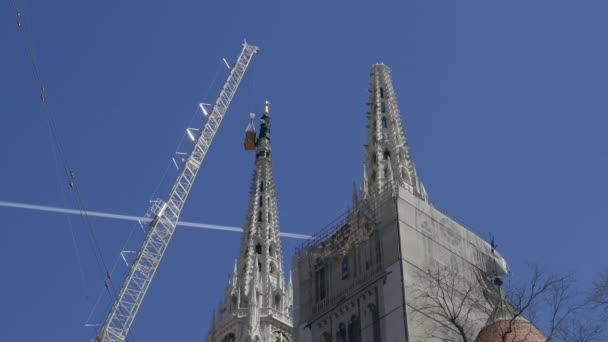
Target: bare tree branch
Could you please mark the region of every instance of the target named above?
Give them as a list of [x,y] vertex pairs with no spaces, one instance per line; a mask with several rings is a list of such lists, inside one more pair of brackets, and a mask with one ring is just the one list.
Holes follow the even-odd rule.
[[443,268],[422,272],[413,290],[418,303],[417,307],[412,307],[422,320],[431,320],[435,322],[424,338],[435,341],[453,341],[456,336],[464,342],[471,342],[479,333],[480,323],[479,312],[486,312],[487,316],[496,309],[501,324],[496,325],[501,342],[524,342],[533,337],[538,338],[540,332],[531,326],[528,321],[545,331],[545,342],[585,342],[608,341],[604,333],[605,320],[597,320],[597,315],[591,312],[590,302],[608,315],[608,272],[602,274],[594,283],[593,291],[588,301],[582,300],[582,291],[576,288],[574,275],[570,273],[563,275],[549,274],[536,265],[531,267],[531,277],[522,284],[508,286],[502,299],[502,294],[480,272],[474,277],[466,277],[454,270]]

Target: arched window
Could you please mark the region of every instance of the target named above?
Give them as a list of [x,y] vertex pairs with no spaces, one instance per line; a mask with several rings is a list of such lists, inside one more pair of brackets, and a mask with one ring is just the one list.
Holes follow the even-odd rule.
[[384,91],[382,87],[380,87],[380,97],[383,98],[384,98]]
[[381,120],[382,128],[386,128],[385,129],[389,126],[388,125],[386,117],[383,117]]
[[255,248],[256,252],[256,254],[262,254],[262,247],[260,243],[258,243]]
[[263,192],[264,190],[264,181],[260,181],[260,192]]
[[349,323],[348,330],[348,341],[351,342],[361,342],[361,330],[360,321],[357,315],[353,315]]
[[274,257],[274,249],[272,243],[269,247],[269,251],[268,251],[269,256]]
[[385,103],[383,102],[381,102],[381,112],[384,113],[386,112]]
[[379,314],[377,306],[374,304],[369,304],[368,308],[371,314],[372,322],[372,326],[373,342],[381,342],[380,321]]
[[390,157],[390,152],[387,148],[385,151],[384,149],[383,156],[384,160],[388,160]]
[[275,264],[271,262],[270,265],[270,269],[269,271],[271,275],[274,275],[276,270],[276,268]]
[[317,270],[315,279],[316,281],[316,302],[318,302],[322,300],[327,296],[328,288],[327,274],[326,267],[324,266]]
[[344,323],[340,323],[338,327],[338,329],[336,333],[336,342],[347,342],[346,335],[346,328]]
[[271,220],[272,217],[270,212],[268,212],[268,218],[267,222],[269,222],[270,224]]
[[344,279],[348,278],[349,274],[349,263],[348,256],[344,256],[342,260],[342,279]]
[[228,333],[222,340],[222,342],[234,342],[236,341],[234,333]]
[[261,207],[265,206],[264,205],[263,197],[261,195],[259,198],[259,206]]
[[274,296],[274,307],[277,311],[280,307],[281,301],[281,296],[277,294],[277,295]]
[[378,234],[374,234],[374,239],[373,239],[375,247],[375,252],[376,262],[379,264],[381,264],[381,256],[382,254],[381,249],[381,245],[380,238]]
[[263,214],[262,216],[262,211],[259,211],[258,214],[258,220],[256,221],[261,222],[262,222],[262,218]]

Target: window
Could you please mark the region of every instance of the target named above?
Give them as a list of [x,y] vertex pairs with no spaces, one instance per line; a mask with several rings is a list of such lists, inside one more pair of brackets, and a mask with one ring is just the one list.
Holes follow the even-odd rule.
[[270,212],[268,212],[268,218],[267,222],[269,222],[270,224],[271,220],[272,217]]
[[384,116],[381,120],[381,122],[382,128],[386,129],[388,126],[387,120]]
[[361,342],[361,330],[360,321],[357,315],[353,315],[349,323],[348,328],[348,341],[351,342]]
[[271,262],[270,265],[270,269],[269,271],[271,275],[274,275],[275,273],[275,268],[276,268],[275,264]]
[[317,271],[316,274],[316,296],[317,302],[322,300],[326,298],[327,294],[327,280],[326,269],[327,268],[323,267]]
[[373,241],[374,239],[375,249],[375,253],[376,261],[379,265],[381,262],[381,247],[380,238],[378,234],[373,234],[375,235]]
[[260,192],[263,192],[264,190],[264,181],[260,181]]
[[256,246],[256,254],[262,254],[262,247],[260,243],[259,242]]
[[262,265],[260,261],[258,261],[258,271],[261,272],[262,270]]
[[388,168],[386,167],[384,167],[383,172],[384,178],[387,178],[388,176]]
[[262,222],[262,211],[259,211],[258,214],[258,220],[256,221],[261,222]]
[[380,89],[380,97],[383,98],[384,98],[384,91],[382,87]]
[[277,294],[277,295],[274,296],[274,306],[276,310],[277,308],[277,311],[280,307],[281,301],[281,296]]
[[272,257],[274,257],[274,252],[273,245],[270,245],[269,248],[269,255]]
[[348,278],[349,274],[349,263],[348,256],[344,256],[342,260],[342,279],[344,279]]
[[229,334],[225,336],[222,340],[222,342],[235,342],[236,340],[234,333],[229,333]]
[[265,206],[264,205],[263,197],[261,195],[259,198],[259,206],[261,207]]
[[387,148],[383,153],[384,160],[388,160],[390,157],[390,152]]
[[379,314],[377,306],[374,304],[369,304],[368,308],[371,313],[372,319],[372,326],[373,342],[381,342],[380,321]]
[[386,111],[385,103],[383,102],[381,102],[381,112],[383,113],[387,112]]
[[346,337],[346,328],[344,323],[340,323],[338,329],[336,333],[336,342],[347,342]]

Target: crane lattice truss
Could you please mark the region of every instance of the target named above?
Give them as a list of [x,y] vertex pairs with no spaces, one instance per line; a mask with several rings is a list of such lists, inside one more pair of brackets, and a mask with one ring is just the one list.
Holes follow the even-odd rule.
[[125,340],[139,308],[166,249],[173,234],[181,212],[197,174],[224,116],[254,54],[258,51],[258,47],[244,43],[243,48],[224,85],[202,129],[193,149],[185,161],[178,177],[174,184],[166,202],[157,203],[152,209],[155,215],[150,225],[144,241],[130,267],[127,275],[96,340],[100,342],[121,342]]

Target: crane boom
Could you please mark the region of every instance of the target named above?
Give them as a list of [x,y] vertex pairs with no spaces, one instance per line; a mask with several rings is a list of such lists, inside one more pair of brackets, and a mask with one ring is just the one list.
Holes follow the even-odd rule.
[[166,249],[173,234],[181,212],[197,174],[224,116],[253,56],[260,48],[244,43],[243,48],[225,83],[191,152],[185,161],[179,174],[165,202],[161,202],[151,208],[155,215],[150,225],[145,238],[114,301],[109,313],[95,341],[100,342],[121,342],[125,340],[139,308]]

